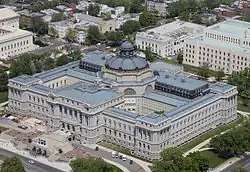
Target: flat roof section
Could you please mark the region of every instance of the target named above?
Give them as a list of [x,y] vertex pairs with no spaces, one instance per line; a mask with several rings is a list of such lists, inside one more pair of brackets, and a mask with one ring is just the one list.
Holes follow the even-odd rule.
[[209,27],[207,28],[220,32],[230,34],[235,36],[244,38],[245,36],[245,32],[246,30],[250,31],[250,23],[238,20],[232,20],[228,19],[228,20],[222,22]]
[[208,45],[215,47],[217,47],[226,48],[231,50],[237,52],[249,53],[250,52],[250,48],[241,47],[241,46],[233,44],[227,43],[229,42],[225,42],[218,40],[212,39],[200,36],[196,36],[198,37],[192,38],[189,40],[194,40],[199,41],[203,44]]
[[55,92],[55,94],[66,98],[82,102],[84,102],[90,105],[97,105],[114,98],[122,96],[121,95],[121,94],[117,92],[101,88],[101,87],[94,85],[89,85],[82,83],[77,83],[79,84],[70,85],[70,86],[65,88],[59,89]]

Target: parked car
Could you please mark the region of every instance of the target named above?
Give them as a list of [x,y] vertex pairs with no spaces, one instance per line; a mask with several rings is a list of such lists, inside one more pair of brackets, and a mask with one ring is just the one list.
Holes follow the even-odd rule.
[[33,164],[36,162],[32,160],[28,160],[28,163]]
[[130,160],[130,164],[133,164],[133,160]]
[[114,158],[116,157],[116,151],[113,151],[111,157]]
[[99,149],[98,145],[95,149],[97,152]]
[[127,159],[126,155],[123,155],[122,158],[123,161],[126,161]]

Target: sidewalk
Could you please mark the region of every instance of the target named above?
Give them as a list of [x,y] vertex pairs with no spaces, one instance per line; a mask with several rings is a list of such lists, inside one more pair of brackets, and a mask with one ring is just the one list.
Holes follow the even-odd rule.
[[[131,159],[132,160],[141,166],[145,172],[152,172],[150,168],[148,167],[153,165],[151,164],[153,163],[149,163],[144,161],[128,155],[126,155],[128,159]],[[112,150],[107,148],[96,144],[85,144],[83,145],[92,149],[95,149],[97,146],[101,149],[107,152],[111,152],[110,153],[114,151]]]
[[209,144],[212,138],[210,138],[206,140],[195,146],[195,147],[184,153],[184,156],[186,156],[190,153],[198,151],[200,151],[198,150],[207,144]]
[[3,143],[1,139],[0,144],[0,148],[4,149],[6,150],[20,155],[33,160],[44,164],[48,166],[50,166],[58,169],[65,172],[70,172],[72,170],[68,163],[56,162],[52,162],[47,159],[43,157],[38,156],[36,157],[30,155],[29,152],[16,149],[11,143],[7,143],[5,142]]
[[223,170],[234,163],[240,160],[240,158],[234,157],[226,161],[222,164],[218,166],[211,170],[211,172],[219,172]]

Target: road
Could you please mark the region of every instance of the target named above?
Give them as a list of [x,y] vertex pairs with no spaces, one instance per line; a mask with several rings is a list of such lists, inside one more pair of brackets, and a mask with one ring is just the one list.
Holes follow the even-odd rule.
[[250,156],[248,156],[234,163],[223,170],[220,172],[234,172],[235,167],[238,166],[239,166],[246,169],[246,171],[250,171]]
[[136,162],[132,162],[134,163],[132,164],[129,163],[129,159],[128,159],[125,161],[122,160],[118,158],[113,158],[111,157],[111,153],[103,150],[101,149],[100,149],[97,151],[94,150],[90,148],[85,146],[81,146],[85,151],[95,156],[102,157],[109,160],[117,163],[125,167],[128,171],[133,172],[144,172],[143,168],[138,164]]
[[46,165],[36,161],[35,164],[32,164],[28,163],[28,161],[29,159],[23,156],[18,155],[14,153],[0,148],[0,160],[3,160],[9,157],[16,156],[18,156],[21,160],[22,161],[25,168],[27,172],[62,172],[62,171]]

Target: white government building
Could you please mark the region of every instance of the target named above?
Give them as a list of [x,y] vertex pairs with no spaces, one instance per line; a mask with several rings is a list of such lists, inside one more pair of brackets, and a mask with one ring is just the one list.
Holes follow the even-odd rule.
[[250,23],[242,21],[229,19],[223,22],[210,26],[205,29],[203,34],[189,39],[185,41],[185,45],[183,55],[184,60],[183,63],[199,67],[203,66],[204,64],[208,65],[211,69],[216,70],[223,70],[226,74],[230,74],[234,71],[241,71],[250,66]]
[[36,47],[33,43],[33,35],[31,32],[19,29],[19,14],[7,8],[0,8],[0,59],[7,59],[17,55],[19,55],[26,52],[34,50]]
[[169,57],[177,55],[183,52],[184,45],[184,41],[188,38],[198,34],[202,33],[205,26],[200,25],[192,23],[177,20],[170,23],[148,30],[144,32],[138,32],[136,35],[136,43],[137,47],[141,50],[146,50],[146,47],[150,47],[151,51],[155,53],[161,57]]
[[[113,143],[127,148],[131,150],[133,154],[151,160],[160,158],[159,153],[165,148],[182,145],[187,142],[209,130],[213,129],[222,124],[229,123],[237,118],[237,88],[228,84],[218,83],[213,84],[191,78],[178,74],[179,67],[172,68],[166,63],[159,61],[149,64],[146,60],[135,53],[133,45],[126,40],[120,47],[120,53],[113,55],[98,51],[91,52],[86,55],[79,61],[73,62],[61,67],[32,76],[24,75],[13,78],[9,80],[8,108],[10,112],[21,115],[30,115],[46,121],[50,133],[61,129],[69,130],[70,135],[64,142],[76,142],[80,144],[90,144],[105,141]],[[46,145],[42,144],[40,149],[46,149]]]

